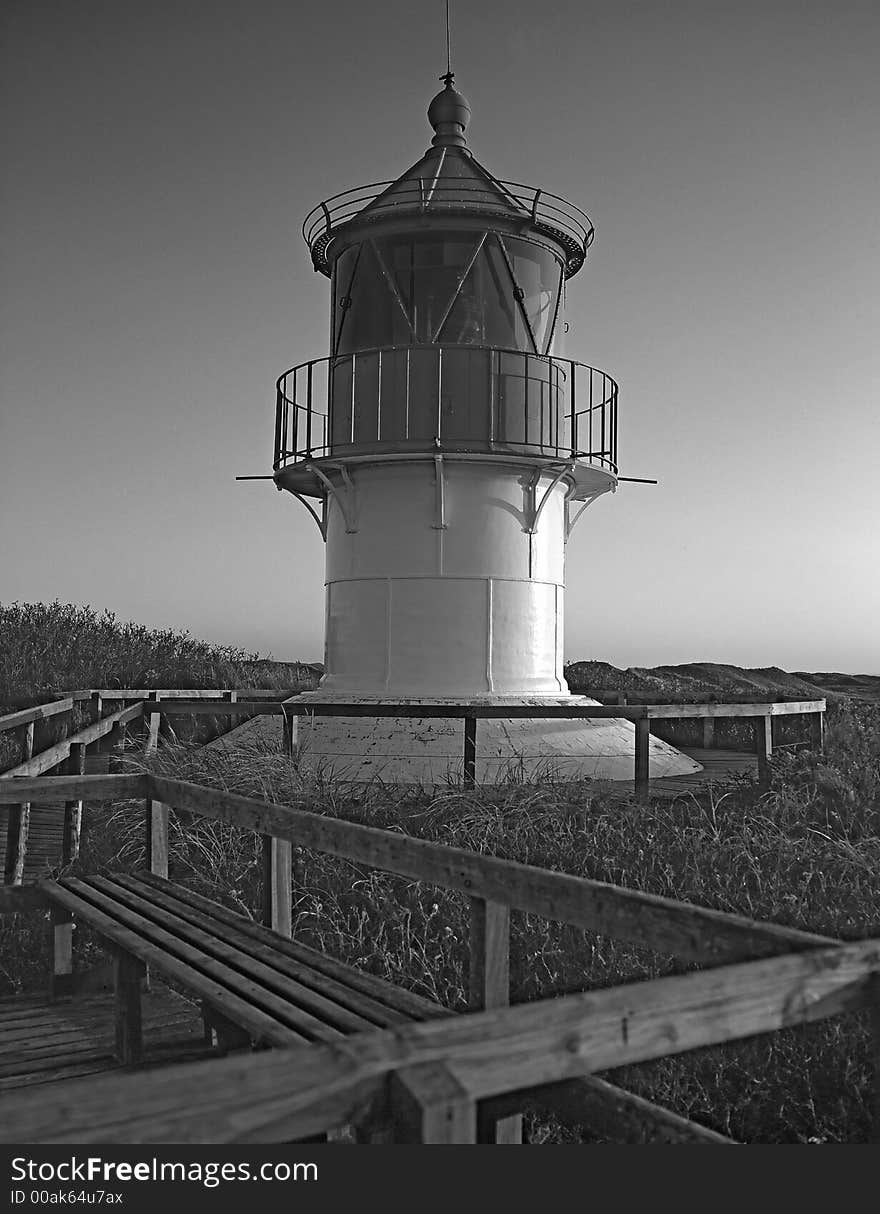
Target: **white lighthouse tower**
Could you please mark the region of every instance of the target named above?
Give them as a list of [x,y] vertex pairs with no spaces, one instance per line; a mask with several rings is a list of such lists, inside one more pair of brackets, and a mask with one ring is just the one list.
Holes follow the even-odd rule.
[[[584,212],[545,190],[498,180],[474,158],[465,141],[470,109],[448,72],[427,113],[435,134],[426,154],[396,180],[349,190],[318,205],[302,228],[316,269],[331,280],[330,353],[285,372],[278,380],[274,480],[312,511],[326,545],[326,671],[313,700],[364,704],[406,701],[535,705],[572,703],[562,670],[565,546],[584,506],[617,487],[617,385],[609,374],[560,355],[566,285],[583,265],[595,231]],[[347,779],[431,783],[462,767],[461,720],[316,716],[301,733],[304,759]],[[570,777],[632,779],[633,724],[622,720],[483,720],[479,733],[477,779],[499,779],[512,769],[529,776],[545,769]],[[698,771],[696,762],[652,738],[652,775]]]

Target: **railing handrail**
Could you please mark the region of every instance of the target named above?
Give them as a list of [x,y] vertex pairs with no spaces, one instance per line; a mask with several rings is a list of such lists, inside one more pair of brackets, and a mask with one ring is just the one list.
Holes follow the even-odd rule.
[[284,381],[297,373],[321,363],[342,362],[349,359],[374,355],[415,350],[446,350],[488,353],[511,356],[553,364],[564,364],[589,371],[606,379],[612,390],[604,401],[595,402],[592,408],[597,409],[612,399],[619,386],[612,376],[601,368],[562,355],[480,344],[466,344],[446,342],[412,342],[373,347],[342,353],[325,355],[298,363],[281,373],[276,381],[276,389],[289,405],[297,404],[294,400],[284,395]]
[[[589,216],[579,207],[563,197],[539,187],[494,178],[486,182],[442,178],[432,185],[430,198],[426,203],[422,184],[416,178],[393,181],[385,181],[356,186],[326,198],[310,210],[303,221],[302,233],[316,267],[327,273],[325,251],[330,238],[344,225],[357,218],[369,207],[374,207],[364,219],[385,218],[399,210],[459,210],[477,215],[496,215],[502,218],[518,218],[509,211],[511,202],[522,208],[521,220],[530,220],[533,226],[554,236],[569,249],[565,275],[570,276],[580,268],[595,237],[595,228]],[[503,188],[496,202],[492,196],[494,185]],[[395,187],[384,202],[382,197],[391,187]]]
[[[566,391],[565,412],[554,426],[552,411],[560,407],[561,401],[548,406],[551,431],[545,435],[544,406],[541,406],[540,433],[532,437],[497,436],[485,440],[502,449],[519,448],[530,453],[537,448],[557,458],[586,459],[617,473],[617,426],[618,384],[608,372],[570,357],[489,345],[431,342],[386,345],[306,360],[287,369],[276,379],[275,469],[330,454],[334,445],[329,434],[331,375],[339,366],[356,365],[360,359],[375,358],[380,363],[390,355],[436,354],[439,367],[444,355],[478,354],[490,359],[490,379],[494,382],[498,374],[518,374],[501,370],[501,359],[523,359],[523,379],[549,385],[554,392]],[[440,423],[440,446],[467,447],[484,440],[443,433]],[[548,381],[529,375],[529,367],[535,363],[547,368]],[[393,448],[396,439],[382,440],[374,439],[362,440]],[[299,422],[304,423],[305,443],[300,443]],[[305,404],[299,398],[298,382],[302,379]],[[578,393],[579,375],[589,379]],[[326,365],[326,371],[316,378],[313,370]],[[313,435],[313,427],[320,422],[320,433]],[[561,377],[562,383],[553,384],[553,375]],[[587,447],[578,439],[587,438]],[[316,388],[315,379],[323,383]]]
[[[103,1075],[81,1088],[77,1117],[38,1087],[20,1096],[3,1120],[8,1140],[47,1144],[76,1131],[78,1143],[129,1141],[133,1131],[141,1142],[166,1142],[170,1117],[178,1142],[229,1142],[229,1124],[236,1121],[242,1141],[288,1141],[331,1129],[356,1117],[370,1100],[381,1098],[393,1073],[403,1078],[426,1066],[435,1079],[434,1087],[408,1096],[422,1117],[431,1108],[435,1114],[416,1136],[422,1141],[474,1143],[477,1099],[494,1100],[497,1112],[505,1095],[701,1047],[715,1046],[869,1007],[880,971],[880,941],[870,938],[803,955],[746,962],[709,971],[661,977],[595,991],[558,996],[460,1017],[456,1016],[360,1034],[349,1044],[309,1044],[289,1049],[172,1065],[162,1071],[163,1104],[157,1112],[155,1074]],[[467,1109],[469,1117],[435,1116],[437,1109]],[[194,1085],[201,1093],[196,1111],[187,1111]],[[436,1076],[448,1077],[441,1089]]]

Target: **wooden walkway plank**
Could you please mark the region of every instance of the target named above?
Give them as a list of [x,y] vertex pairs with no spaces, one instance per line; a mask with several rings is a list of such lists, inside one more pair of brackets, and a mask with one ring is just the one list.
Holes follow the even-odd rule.
[[[232,912],[225,917],[217,916],[195,906],[178,896],[180,887],[160,888],[158,882],[150,884],[125,875],[114,874],[114,881],[136,892],[144,892],[158,899],[181,918],[221,937],[225,931],[235,931],[237,946],[259,961],[275,969],[281,974],[357,1014],[359,1026],[384,1027],[406,1022],[413,1017],[363,993],[359,990],[311,969],[278,947],[278,940],[256,938],[241,929],[241,921],[236,922]],[[383,992],[387,1000],[397,996],[386,986]],[[340,964],[340,974],[347,973]]]
[[[109,990],[98,994],[84,993],[72,1001],[48,1003],[45,996],[13,996],[0,1000],[0,1040],[4,1045],[0,1063],[0,1092],[10,1092],[39,1084],[60,1090],[68,1079],[119,1069],[113,1056],[114,996]],[[143,993],[144,1028],[148,1062],[179,1063],[189,1058],[211,1056],[202,1038],[201,1016],[194,1005],[166,987],[154,984],[152,989]],[[21,1032],[31,1044],[27,1054],[35,1063],[31,1066],[23,1053],[14,1054]],[[16,1023],[16,1040],[7,1044],[7,1027]]]
[[[196,971],[188,959],[165,952],[166,934],[148,924],[138,923],[136,915],[131,918],[138,931],[121,926],[110,914],[103,914],[100,908],[101,895],[94,891],[85,890],[91,897],[82,897],[77,887],[80,883],[71,881],[72,889],[65,888],[54,882],[46,882],[43,887],[52,901],[76,914],[84,914],[102,935],[121,948],[139,955],[148,964],[153,965],[173,980],[177,980],[218,1009],[230,1008],[237,1019],[258,1039],[277,1045],[301,1044],[309,1039],[232,992],[225,985],[227,967],[220,966],[210,958],[201,958],[195,949],[190,950],[191,958],[202,963]],[[140,932],[144,926],[152,933],[153,943],[145,944]],[[221,973],[218,981],[209,974],[211,970]]]
[[[280,953],[303,966],[364,994],[390,1010],[400,1009],[409,1020],[422,1020],[448,1015],[446,1011],[431,1000],[401,988],[394,988],[393,1005],[389,1004],[390,993],[388,982],[363,971],[358,971],[318,951],[279,937],[261,925],[254,922],[242,922],[239,915],[184,887],[178,886],[174,889],[176,897],[241,931],[257,942],[265,943]],[[159,884],[151,874],[141,872],[138,879],[149,885]]]
[[[228,966],[238,974],[282,998],[284,1003],[307,1013],[303,1031],[318,1031],[318,1026],[330,1025],[342,1032],[355,1032],[375,1029],[374,1023],[296,981],[275,966],[242,952],[231,935],[229,943],[201,925],[191,916],[181,917],[162,891],[151,891],[149,901],[126,884],[105,878],[90,878],[86,884],[100,890],[175,936]],[[322,1034],[318,1039],[331,1039],[331,1034]]]
[[400,834],[174,780],[152,777],[148,778],[155,795],[175,807],[288,839],[296,846],[309,847],[377,868],[502,903],[511,907],[688,960],[719,963],[829,944],[828,938],[613,885],[505,860]]

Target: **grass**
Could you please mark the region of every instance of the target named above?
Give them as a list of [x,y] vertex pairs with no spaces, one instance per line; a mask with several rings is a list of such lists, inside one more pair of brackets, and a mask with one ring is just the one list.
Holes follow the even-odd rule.
[[[303,663],[272,662],[241,649],[204,642],[183,631],[149,629],[136,623],[119,621],[112,612],[55,601],[51,603],[0,603],[0,713],[50,700],[57,691],[93,688],[222,688],[236,687],[289,688],[312,683],[312,674]],[[39,722],[34,742],[36,754],[60,739],[60,721]],[[15,736],[0,734],[0,771],[9,768],[20,756]],[[87,706],[76,708],[71,727],[80,728],[87,720]]]
[[183,631],[150,629],[136,623],[119,621],[112,612],[57,602],[0,604],[0,706],[19,701],[32,704],[60,689],[161,687],[166,688],[205,688],[239,686],[287,687],[299,664],[266,662],[242,649],[202,641]]

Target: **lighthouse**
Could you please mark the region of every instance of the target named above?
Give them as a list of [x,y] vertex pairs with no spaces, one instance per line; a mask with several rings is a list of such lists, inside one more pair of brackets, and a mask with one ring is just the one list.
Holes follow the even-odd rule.
[[[302,229],[314,269],[330,280],[329,353],[286,371],[277,382],[274,481],[312,513],[326,548],[324,672],[314,702],[526,705],[572,704],[563,673],[564,571],[573,529],[587,506],[617,489],[618,386],[609,373],[563,355],[565,295],[593,243],[594,227],[582,210],[545,189],[499,180],[475,158],[466,141],[471,108],[448,72],[426,112],[434,135],[426,153],[397,179],[348,190],[322,202],[307,216]],[[436,784],[461,768],[461,720],[437,718],[322,717],[317,713],[299,733],[303,761],[348,780]],[[480,721],[477,780],[552,773],[570,778],[632,779],[633,725],[625,720],[543,720],[539,717]],[[651,774],[668,775],[698,770],[696,762],[651,738]],[[598,594],[591,609],[601,622]]]

